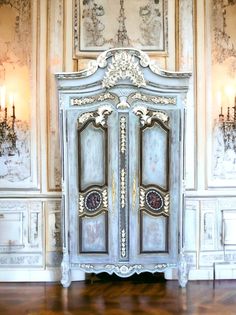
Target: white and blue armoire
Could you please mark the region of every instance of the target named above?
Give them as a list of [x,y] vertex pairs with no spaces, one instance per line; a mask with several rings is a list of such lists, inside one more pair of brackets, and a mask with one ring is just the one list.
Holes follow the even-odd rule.
[[184,147],[184,107],[190,74],[164,71],[159,69],[155,63],[143,52],[133,49],[112,49],[101,54],[96,61],[91,61],[87,70],[79,72],[56,74],[59,95],[60,126],[62,161],[62,201],[63,243],[62,284],[66,287],[70,285],[71,279],[70,274],[72,268],[77,268],[87,273],[114,273],[121,277],[127,277],[135,273],[148,272],[164,272],[170,268],[179,268],[179,280],[182,287],[186,282],[186,269],[183,262],[177,261],[182,247],[183,194],[184,167],[183,155]]

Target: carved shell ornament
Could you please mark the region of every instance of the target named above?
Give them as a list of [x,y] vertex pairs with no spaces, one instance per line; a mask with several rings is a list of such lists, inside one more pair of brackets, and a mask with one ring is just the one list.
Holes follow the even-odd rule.
[[142,73],[138,62],[135,62],[134,56],[130,55],[127,51],[119,51],[112,57],[112,61],[111,62],[108,66],[107,71],[104,78],[102,82],[102,86],[106,88],[109,88],[117,84],[118,81],[122,79],[130,79],[133,84],[139,87],[147,85],[146,84],[143,74]]

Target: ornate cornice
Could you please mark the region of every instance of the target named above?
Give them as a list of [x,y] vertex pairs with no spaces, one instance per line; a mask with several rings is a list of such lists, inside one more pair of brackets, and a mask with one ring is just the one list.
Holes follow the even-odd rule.
[[135,61],[134,56],[132,55],[127,51],[119,51],[112,57],[112,61],[111,62],[108,66],[104,78],[102,82],[102,86],[106,88],[109,88],[115,86],[119,80],[123,79],[130,79],[133,84],[138,87],[145,86],[146,84],[144,77],[140,68],[140,67],[139,63]]
[[[145,86],[146,84],[142,71],[142,68],[148,67],[154,73],[159,75],[163,77],[174,78],[189,78],[192,74],[189,72],[173,72],[160,69],[158,64],[155,60],[151,60],[146,53],[136,49],[124,48],[116,48],[105,51],[98,56],[96,60],[91,60],[88,64],[88,69],[79,72],[63,73],[56,73],[57,79],[74,79],[87,77],[95,73],[99,68],[103,68],[107,67],[107,71],[104,78],[102,82],[103,87],[108,88],[113,86],[117,83],[119,79],[130,79],[133,84],[138,87]],[[109,58],[111,58],[111,62],[107,62]]]

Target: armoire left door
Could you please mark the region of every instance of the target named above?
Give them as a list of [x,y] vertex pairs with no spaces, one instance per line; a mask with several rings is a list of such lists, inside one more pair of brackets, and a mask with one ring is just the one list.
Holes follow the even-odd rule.
[[117,211],[118,195],[117,191],[119,179],[117,169],[118,157],[117,153],[118,143],[118,128],[117,119],[118,113],[109,105],[96,106],[88,111],[68,110],[66,120],[67,131],[68,187],[69,196],[68,200],[69,218],[70,242],[70,255],[71,263],[83,265],[96,264],[108,264],[117,261],[118,227],[118,215]]

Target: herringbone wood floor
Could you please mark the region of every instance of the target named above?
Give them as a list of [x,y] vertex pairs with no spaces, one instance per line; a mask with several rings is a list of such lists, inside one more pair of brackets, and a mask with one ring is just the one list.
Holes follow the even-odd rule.
[[71,286],[67,289],[63,288],[60,284],[44,283],[0,283],[0,315],[20,315],[24,314],[31,315],[91,315],[126,315],[130,314],[141,315],[168,315],[173,314],[230,315],[236,315],[236,281],[232,280],[225,281],[216,281],[215,289],[213,290],[212,281],[190,281],[185,289],[179,288],[177,281],[164,281],[162,279],[144,275],[144,276],[126,279],[119,279],[111,277],[100,278],[93,282],[73,282]]

